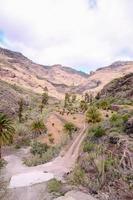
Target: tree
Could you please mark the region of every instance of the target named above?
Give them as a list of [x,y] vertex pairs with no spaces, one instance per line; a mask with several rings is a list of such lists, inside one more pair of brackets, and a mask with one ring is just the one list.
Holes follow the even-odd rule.
[[81,100],[80,103],[80,109],[84,112],[87,110],[88,106],[89,105],[85,102],[87,101]]
[[47,132],[47,129],[43,121],[44,120],[39,120],[39,119],[35,121],[33,121],[33,123],[31,125],[32,135],[33,133],[33,138],[35,138],[42,134]]
[[18,111],[18,115],[19,121],[21,124],[22,120],[22,115],[24,103],[24,100],[21,98],[18,102],[18,107],[19,105]]
[[72,100],[71,100],[73,104],[76,100],[76,94],[72,94]]
[[65,123],[64,128],[65,130],[68,134],[70,138],[71,139],[72,139],[72,135],[73,131],[76,131],[76,128],[74,124],[70,122],[66,122],[68,123]]
[[65,93],[65,94],[64,107],[67,107],[70,102],[70,94],[69,93]]
[[48,104],[48,98],[49,100],[48,92],[45,92],[42,94],[42,98],[40,108],[41,114],[42,112],[42,111],[44,107],[44,106]]
[[85,93],[85,102],[89,103],[90,101],[90,97],[88,93]]
[[94,106],[90,106],[86,113],[86,119],[88,122],[97,123],[95,122],[100,122],[101,120],[101,114],[99,110]]
[[14,129],[11,121],[5,114],[1,113],[0,114],[0,160],[1,158],[1,149],[3,145],[8,144],[12,142],[14,133],[15,133],[15,129]]

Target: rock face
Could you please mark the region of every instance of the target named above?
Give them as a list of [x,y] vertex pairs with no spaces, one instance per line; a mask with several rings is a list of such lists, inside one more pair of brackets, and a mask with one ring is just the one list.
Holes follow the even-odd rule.
[[104,87],[101,91],[100,93],[100,97],[110,97],[108,96],[119,98],[124,98],[128,99],[133,100],[133,73],[130,73],[120,78],[116,79],[115,79],[105,86]]
[[133,117],[131,118],[126,122],[125,126],[125,130],[128,135],[132,135],[131,134],[133,135]]
[[71,191],[67,193],[66,192],[65,196],[59,197],[53,200],[97,200],[97,199],[90,195],[82,192],[80,191]]

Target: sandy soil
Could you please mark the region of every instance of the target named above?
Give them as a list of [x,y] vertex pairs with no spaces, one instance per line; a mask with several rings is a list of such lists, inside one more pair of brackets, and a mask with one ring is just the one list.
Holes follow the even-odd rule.
[[67,122],[71,122],[75,124],[75,126],[79,128],[79,129],[82,128],[83,124],[85,120],[85,116],[82,114],[76,114],[70,115],[72,114],[67,115],[66,113],[63,115],[62,115],[57,112],[55,112],[51,114],[50,115],[47,119],[46,125],[48,129],[48,135],[43,135],[38,138],[38,141],[44,142],[45,143],[50,144],[49,139],[49,134],[51,134],[51,137],[54,138],[54,144],[60,144],[63,139],[65,135],[64,128],[64,124]]

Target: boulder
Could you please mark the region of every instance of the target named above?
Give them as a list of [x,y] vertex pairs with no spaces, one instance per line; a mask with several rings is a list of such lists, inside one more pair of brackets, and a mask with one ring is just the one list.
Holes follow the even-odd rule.
[[55,199],[53,200],[98,200],[89,194],[84,193],[80,191],[78,191],[72,190],[74,191],[70,191],[65,194],[65,196],[62,196]]

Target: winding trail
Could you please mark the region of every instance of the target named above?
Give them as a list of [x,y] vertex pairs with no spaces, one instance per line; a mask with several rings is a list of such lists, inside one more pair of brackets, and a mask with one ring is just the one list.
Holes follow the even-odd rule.
[[63,156],[59,156],[52,161],[44,164],[32,167],[28,167],[23,164],[22,159],[27,152],[27,150],[22,148],[21,152],[19,152],[14,155],[5,156],[4,158],[8,163],[5,169],[5,174],[11,177],[9,188],[13,188],[27,186],[34,185],[32,184],[44,182],[53,178],[54,177],[58,179],[63,179],[64,174],[70,172],[74,166],[75,163],[78,157],[79,149],[82,142],[85,136],[86,125],[84,124],[83,128],[79,130],[79,131],[76,138],[70,147]]

